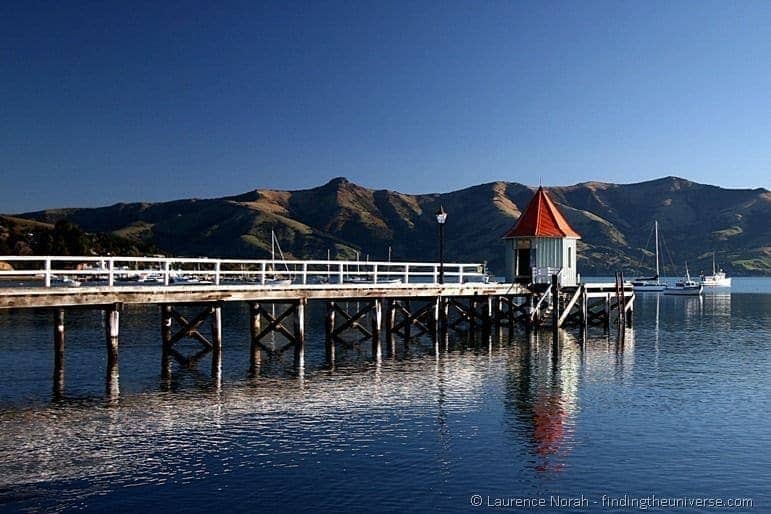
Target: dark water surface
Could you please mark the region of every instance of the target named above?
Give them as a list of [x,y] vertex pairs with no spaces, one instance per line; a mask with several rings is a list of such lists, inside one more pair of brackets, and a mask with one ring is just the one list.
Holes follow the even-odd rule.
[[[292,372],[290,351],[284,361],[265,362],[257,377],[249,376],[248,312],[239,304],[224,308],[224,345],[221,381],[212,378],[210,356],[203,357],[196,369],[174,367],[171,381],[162,380],[158,308],[126,307],[121,318],[119,385],[106,394],[104,330],[101,312],[67,311],[64,397],[52,398],[52,315],[44,311],[0,311],[0,511],[132,510],[273,512],[378,511],[642,512],[638,507],[603,506],[603,496],[617,498],[752,499],[753,507],[712,509],[716,512],[771,512],[771,280],[734,278],[733,294],[708,292],[702,299],[653,295],[638,296],[635,325],[619,342],[616,330],[590,329],[583,345],[579,331],[565,331],[556,350],[548,332],[532,337],[519,330],[484,340],[461,335],[450,338],[449,351],[425,338],[398,347],[396,357],[373,362],[369,343],[339,345],[336,369],[325,369],[322,306],[310,308],[304,373]],[[547,507],[487,507],[488,502],[517,500],[545,498]],[[585,507],[547,506],[556,497],[587,497]],[[706,508],[649,508],[662,512],[705,512]],[[472,506],[473,494],[482,496],[483,507]]]

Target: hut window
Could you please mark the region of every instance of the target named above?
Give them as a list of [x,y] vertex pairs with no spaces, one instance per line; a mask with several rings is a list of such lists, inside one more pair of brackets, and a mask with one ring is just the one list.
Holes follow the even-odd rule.
[[568,249],[568,268],[572,268],[572,249],[570,246]]

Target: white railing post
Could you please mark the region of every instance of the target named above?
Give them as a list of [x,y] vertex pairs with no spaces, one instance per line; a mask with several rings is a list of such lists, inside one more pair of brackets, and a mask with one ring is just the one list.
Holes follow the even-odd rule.
[[339,283],[341,286],[344,282],[344,264],[341,262],[339,265],[339,273],[338,271],[339,279]]
[[378,283],[378,266],[379,265],[375,264],[373,266],[373,283],[376,284]]
[[307,284],[307,278],[308,266],[307,262],[304,262],[302,266],[302,283],[303,285]]
[[114,285],[114,260],[115,259],[111,258],[108,261],[108,286],[113,287]]
[[464,267],[461,263],[459,266],[458,264],[458,270],[459,276],[458,280],[460,284],[463,284],[464,282]]
[[438,282],[439,265],[434,264],[433,269],[433,283],[435,284],[439,283]]
[[215,267],[214,272],[215,273],[214,278],[215,285],[220,285],[220,281],[221,263],[218,259],[215,263]]
[[166,259],[163,263],[163,270],[164,286],[168,286],[170,282],[170,260]]
[[45,261],[45,276],[44,274],[45,287],[51,287],[51,268],[52,264],[50,258],[46,258]]
[[267,265],[265,261],[263,261],[261,265],[261,283],[263,286],[266,282],[266,271]]
[[409,274],[410,276],[409,269],[409,264],[405,265],[404,278],[404,283],[407,284],[409,283]]

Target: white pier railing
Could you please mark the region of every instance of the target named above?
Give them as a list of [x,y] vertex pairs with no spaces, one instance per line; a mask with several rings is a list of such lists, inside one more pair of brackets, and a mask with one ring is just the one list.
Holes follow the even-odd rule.
[[555,274],[559,276],[562,272],[562,268],[554,267],[532,267],[531,275],[533,284],[551,284],[551,277]]
[[[62,256],[0,256],[0,263],[7,263],[11,269],[0,269],[0,288],[5,283],[17,281],[23,283],[14,285],[53,287],[57,286],[72,287],[91,285],[118,287],[122,285],[159,285],[232,284],[255,285],[366,284],[414,284],[438,283],[440,274],[440,264],[433,262],[397,262],[321,260],[291,260],[283,261],[194,258]],[[485,282],[487,276],[481,263],[445,263],[443,273],[445,283]]]

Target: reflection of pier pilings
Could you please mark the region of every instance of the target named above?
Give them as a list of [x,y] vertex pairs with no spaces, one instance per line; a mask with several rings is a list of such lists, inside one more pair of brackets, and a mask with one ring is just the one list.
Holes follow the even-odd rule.
[[118,399],[120,395],[118,363],[116,359],[113,363],[108,363],[105,379],[105,386],[106,396],[109,400],[113,401]]

